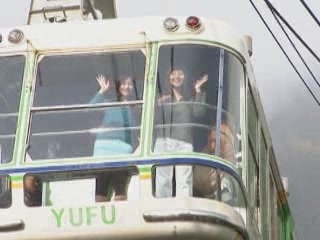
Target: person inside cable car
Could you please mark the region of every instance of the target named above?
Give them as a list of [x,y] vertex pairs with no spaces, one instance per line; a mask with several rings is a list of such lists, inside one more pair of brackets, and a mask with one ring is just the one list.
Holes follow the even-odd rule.
[[41,206],[42,204],[42,184],[40,178],[30,175],[26,175],[24,178],[24,202],[27,206],[32,207],[37,206]]
[[0,208],[8,208],[11,206],[12,202],[12,197],[11,184],[8,184],[8,182],[10,179],[10,177],[8,176],[0,176]]
[[[215,198],[217,189],[217,170],[211,167],[196,165],[193,170],[194,186],[193,184],[194,197],[211,198]],[[224,121],[222,121],[220,128],[220,157],[231,162],[235,162],[234,138],[235,138],[228,124]],[[208,138],[208,143],[202,152],[214,155],[216,154],[216,144],[217,132],[215,127],[210,130]],[[221,182],[221,186],[222,194],[226,194],[230,187],[230,183],[224,178],[224,174],[221,172],[220,176]]]
[[[201,92],[201,88],[208,80],[208,75],[203,73],[202,77],[194,82],[194,96],[192,100],[186,98],[183,89],[185,82],[185,71],[181,68],[178,67],[171,70],[169,74],[169,78],[170,92],[161,96],[158,100],[158,109],[155,113],[159,119],[162,119],[163,124],[170,124],[170,127],[164,127],[157,132],[157,137],[155,141],[154,152],[157,153],[181,151],[193,152],[192,132],[192,128],[188,126],[184,126],[185,123],[192,123],[193,117],[203,115],[205,111],[204,107],[202,105],[192,104],[192,102],[205,102],[205,94]],[[173,173],[175,169],[176,196],[192,196],[192,166],[159,166],[156,168],[155,189],[155,197],[172,197],[172,183]],[[175,126],[171,124],[177,124],[181,126]]]
[[[104,113],[104,115],[101,128],[125,128],[120,130],[103,131],[96,133],[96,137],[93,154],[95,156],[104,156],[116,154],[126,154],[133,153],[131,130],[126,128],[133,126],[133,119],[130,106],[121,106],[117,107],[108,107]],[[113,173],[111,171],[99,174],[96,181],[96,202],[103,202],[109,200],[107,197],[108,191],[112,188],[115,193],[115,201],[126,200],[127,196],[127,189],[129,181],[129,175],[126,170]],[[133,86],[132,77],[126,75],[121,77],[115,81],[115,87],[117,95],[117,100],[121,102],[126,102],[132,92]],[[110,84],[111,78],[100,73],[96,78],[99,85],[99,90],[90,102],[90,104],[104,103],[109,101],[106,96],[110,89]]]
[[0,208],[9,208],[11,206],[12,202],[12,192],[9,190],[7,190],[3,192],[0,192]]

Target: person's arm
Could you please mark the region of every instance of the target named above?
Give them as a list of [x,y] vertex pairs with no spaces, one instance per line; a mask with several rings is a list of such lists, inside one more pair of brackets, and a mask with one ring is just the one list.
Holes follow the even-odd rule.
[[204,75],[200,80],[197,80],[194,86],[194,90],[195,94],[193,100],[196,104],[193,104],[193,106],[192,110],[194,115],[198,117],[199,116],[203,115],[207,109],[206,110],[206,105],[204,104],[206,101],[206,93],[201,91],[201,89],[202,85],[208,81],[208,75]]
[[206,93],[202,92],[199,92],[198,94],[197,92],[193,99],[192,109],[193,113],[194,116],[198,117],[204,115],[205,111],[206,113],[207,107],[205,103],[206,101]]
[[96,104],[104,102],[105,100],[104,95],[99,92],[97,92],[94,97],[90,100],[89,104]]

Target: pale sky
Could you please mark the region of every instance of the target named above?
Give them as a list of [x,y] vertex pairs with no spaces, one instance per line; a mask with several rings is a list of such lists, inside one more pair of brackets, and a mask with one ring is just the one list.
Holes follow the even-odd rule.
[[[318,227],[320,223],[320,194],[317,183],[319,179],[318,169],[320,165],[320,151],[315,151],[312,147],[304,152],[305,148],[301,148],[301,143],[303,137],[304,146],[311,146],[320,144],[320,128],[316,127],[320,121],[320,109],[309,94],[295,73],[253,9],[248,0],[135,0],[118,0],[119,17],[126,17],[150,15],[162,15],[166,16],[183,15],[194,15],[208,17],[226,21],[231,24],[242,34],[250,34],[253,38],[253,55],[252,59],[257,80],[264,107],[271,130],[273,141],[282,173],[289,178],[290,202],[297,226],[299,239],[314,240],[318,239]],[[316,53],[320,55],[319,45],[320,41],[320,29],[304,9],[299,0],[272,0],[275,5],[291,24],[311,46]],[[29,1],[10,0],[6,1],[0,0],[2,4],[0,10],[0,26],[10,26],[25,24],[27,20]],[[311,78],[300,62],[275,23],[262,0],[254,0],[267,21],[271,26],[281,43],[286,43],[284,48],[290,50],[289,54],[297,65],[320,100],[320,89],[313,83]],[[320,72],[319,63],[297,43],[310,66],[320,80]],[[320,20],[320,0],[305,0],[309,5]],[[310,196],[310,201],[305,200]]]

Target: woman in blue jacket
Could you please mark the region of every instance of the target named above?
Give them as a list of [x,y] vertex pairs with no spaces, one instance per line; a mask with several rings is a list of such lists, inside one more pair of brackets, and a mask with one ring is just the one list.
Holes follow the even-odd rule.
[[[128,154],[133,152],[131,130],[127,128],[133,125],[133,121],[130,106],[121,106],[117,107],[107,107],[104,113],[104,115],[101,128],[123,128],[120,130],[103,130],[97,133],[95,142],[93,156],[102,156],[118,154]],[[107,201],[108,190],[112,187],[115,193],[115,200],[126,200],[126,193],[129,180],[129,174],[125,171],[119,171],[111,172],[112,171],[98,175],[96,182],[96,201],[99,202]],[[116,86],[117,100],[125,103],[133,90],[132,79],[130,76],[122,76],[115,83]],[[100,74],[96,78],[100,88],[99,90],[90,102],[92,104],[108,102],[110,101],[104,96],[110,88],[110,79],[107,79],[104,75]]]

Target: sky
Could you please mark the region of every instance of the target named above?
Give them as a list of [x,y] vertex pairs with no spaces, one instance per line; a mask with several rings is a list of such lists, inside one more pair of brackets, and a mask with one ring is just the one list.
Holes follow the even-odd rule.
[[[319,239],[318,230],[320,223],[320,192],[318,186],[319,176],[318,171],[320,164],[320,108],[312,98],[277,46],[250,4],[249,0],[149,0],[118,0],[117,5],[119,17],[128,17],[154,15],[172,16],[177,15],[196,15],[225,21],[231,24],[241,35],[248,34],[253,37],[253,52],[252,61],[263,105],[271,132],[272,140],[282,175],[289,178],[290,204],[295,219],[299,239],[314,240]],[[299,33],[316,53],[320,55],[319,45],[320,41],[320,29],[305,10],[299,0],[273,0],[272,2],[280,12]],[[276,24],[263,1],[264,0],[254,0],[254,1],[280,41],[315,94],[320,100],[320,90],[301,63]],[[0,27],[26,24],[30,0],[21,1],[15,0],[6,1],[0,0],[2,2],[0,10]],[[299,43],[295,41],[316,77],[320,80],[320,72],[319,63]],[[316,15],[320,18],[320,0],[305,0]]]

